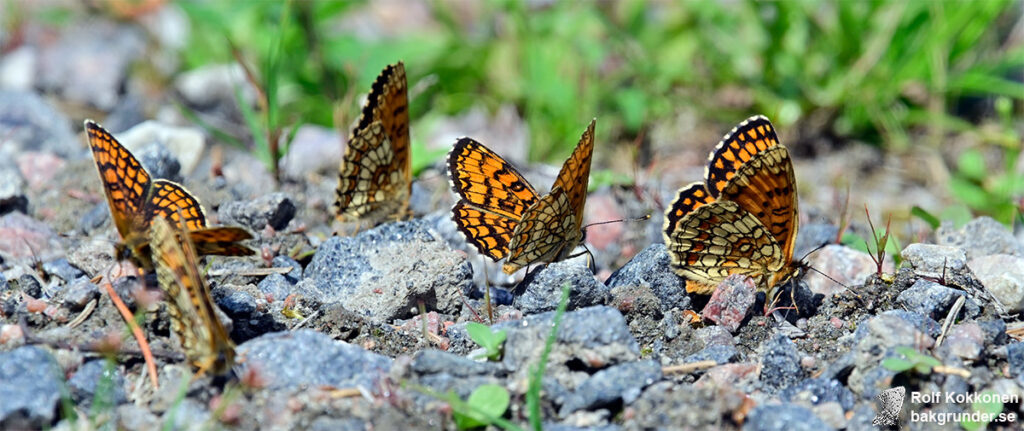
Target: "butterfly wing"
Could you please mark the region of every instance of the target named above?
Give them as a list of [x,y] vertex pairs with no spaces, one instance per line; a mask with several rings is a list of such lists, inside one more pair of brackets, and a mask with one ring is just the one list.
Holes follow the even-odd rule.
[[577,230],[582,226],[584,205],[586,200],[591,162],[594,145],[594,131],[596,120],[592,120],[580,139],[574,151],[564,164],[551,189],[561,188],[567,196],[570,208],[574,216]]
[[253,238],[252,234],[245,229],[239,227],[219,226],[189,231],[189,236],[197,254],[201,256],[206,255],[241,256],[254,255],[256,251],[238,242],[248,240]]
[[97,169],[102,182],[114,223],[121,237],[126,239],[133,235],[144,235],[149,224],[138,216],[142,211],[151,187],[151,180],[149,175],[137,159],[104,128],[91,120],[86,120],[84,125]]
[[334,207],[337,217],[342,220],[355,219],[369,219],[378,221],[389,216],[401,216],[407,209],[412,185],[407,87],[406,77],[403,63],[399,62],[384,69],[373,84],[360,118],[349,139],[340,169],[339,180]]
[[758,115],[749,118],[738,125],[725,135],[709,156],[708,165],[705,171],[705,178],[708,189],[712,196],[717,197],[735,175],[738,169],[759,153],[778,144],[778,139],[773,126],[766,117]]
[[458,199],[451,216],[458,228],[479,251],[495,260],[499,260],[508,254],[508,245],[511,234],[527,209],[539,200],[535,190],[512,165],[478,142],[469,138],[461,138],[456,143],[447,158],[448,173],[452,188]]
[[548,194],[543,196],[533,205],[527,209],[513,232],[508,246],[510,251],[503,269],[504,273],[511,274],[530,263],[558,261],[565,258],[580,242],[583,236],[572,208],[569,194],[557,186]]
[[167,310],[171,318],[171,326],[180,339],[188,360],[202,372],[210,371],[216,374],[224,374],[234,363],[234,345],[216,315],[210,293],[198,270],[196,253],[189,240],[179,241],[181,229],[176,229],[163,217],[154,218],[150,231],[150,241],[159,284],[167,296],[168,304]]

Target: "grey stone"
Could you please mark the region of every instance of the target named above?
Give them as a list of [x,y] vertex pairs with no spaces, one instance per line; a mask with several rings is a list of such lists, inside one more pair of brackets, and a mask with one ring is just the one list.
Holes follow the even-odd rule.
[[145,48],[145,38],[139,29],[127,24],[119,24],[106,20],[90,20],[86,23],[73,25],[62,34],[60,40],[42,50],[38,70],[39,85],[46,90],[61,94],[64,100],[88,104],[106,111],[116,106],[130,66],[143,55]]
[[820,419],[808,408],[794,404],[760,404],[751,411],[743,425],[743,431],[822,431],[834,429]]
[[272,262],[272,266],[277,268],[288,267],[294,268],[284,275],[291,284],[297,283],[303,277],[303,269],[300,263],[288,256],[284,255],[278,255],[273,258]]
[[1015,378],[1018,382],[1020,384],[1024,385],[1024,342],[1015,342],[1007,345],[1007,359],[1009,366],[1009,377]]
[[462,293],[468,290],[471,278],[470,267],[464,256],[452,250],[436,238],[423,220],[416,219],[406,222],[388,223],[347,238],[333,237],[321,244],[303,276],[311,280],[321,302],[338,302],[347,309],[358,311],[381,321],[409,318],[418,313],[418,304],[422,302],[428,311],[435,310],[441,313],[457,315],[462,306]]
[[610,298],[610,288],[595,279],[593,273],[585,266],[572,261],[563,261],[549,264],[528,274],[515,290],[522,293],[514,300],[514,305],[525,314],[534,314],[554,310],[558,307],[562,292],[562,286],[568,282],[571,286],[569,297],[568,309],[572,310],[606,303]]
[[938,277],[963,270],[967,263],[966,252],[960,248],[956,247],[928,244],[914,243],[905,247],[901,254],[904,264],[909,265],[917,275],[932,277]]
[[739,357],[739,353],[737,349],[730,345],[711,345],[685,358],[681,363],[690,363],[707,360],[713,360],[718,364],[730,363]]
[[[127,148],[137,155],[153,176],[172,179],[187,175],[192,172],[199,161],[205,147],[205,138],[201,130],[191,127],[180,127],[168,125],[157,121],[146,121],[131,128],[117,135],[118,140]],[[154,156],[144,156],[147,152],[152,152]],[[158,173],[170,176],[159,176]],[[153,157],[152,161],[145,159]]]
[[777,334],[769,340],[761,344],[760,353],[762,370],[761,375],[761,382],[765,389],[772,393],[786,388],[802,380],[806,373],[800,363],[801,354],[794,343],[785,335]]
[[690,307],[690,298],[685,293],[685,281],[670,270],[670,259],[664,244],[652,244],[643,250],[635,256],[621,268],[617,270],[607,279],[606,284],[609,288],[613,288],[625,286],[648,286],[660,301],[662,310],[666,311],[673,308],[686,309]]
[[966,316],[971,317],[977,316],[980,312],[980,306],[976,303],[962,291],[946,287],[937,283],[921,279],[915,282],[911,287],[905,290],[897,297],[897,301],[910,311],[920,313],[935,319],[943,319],[959,296],[967,297],[962,313]]
[[1007,336],[1006,331],[1007,327],[1006,322],[1001,319],[996,318],[996,319],[985,320],[977,322],[983,332],[985,337],[984,342],[987,345],[1000,346],[1006,344],[1009,337]]
[[140,149],[135,155],[150,174],[152,178],[156,178],[165,179],[180,183],[182,180],[181,169],[181,165],[172,152],[159,142],[151,142]]
[[[552,354],[557,354],[567,362],[573,359],[584,363],[613,364],[635,361],[639,358],[640,350],[639,345],[631,333],[622,314],[616,309],[604,306],[596,306],[574,311],[566,312],[559,327],[552,349]],[[528,316],[520,320],[502,322],[491,327],[497,330],[508,330],[503,361],[506,367],[519,373],[525,373],[529,365],[537,361],[551,330],[555,311]]]
[[14,146],[16,154],[31,151],[48,151],[67,159],[74,159],[85,156],[88,150],[75,135],[72,131],[69,119],[62,113],[34,92],[8,91],[0,91],[0,134],[3,138],[4,146]]
[[255,299],[247,293],[225,287],[219,287],[211,291],[211,295],[219,307],[232,319],[243,319],[251,316],[257,311],[257,305]]
[[12,212],[0,216],[0,256],[7,262],[33,263],[39,261],[46,261],[58,258],[64,257],[65,253],[60,236],[47,224],[20,212]]
[[40,429],[52,425],[63,388],[63,373],[53,357],[45,350],[36,346],[26,346],[7,352],[0,352],[0,428],[9,429],[31,428]]
[[130,431],[140,431],[151,430],[160,428],[161,424],[158,417],[147,408],[133,404],[123,404],[116,407],[117,428]]
[[13,211],[28,212],[28,199],[26,193],[26,183],[12,157],[5,151],[0,151],[0,185],[0,215]]
[[282,158],[280,167],[283,175],[288,178],[299,180],[305,179],[309,174],[321,172],[332,172],[336,177],[342,157],[342,143],[345,139],[336,129],[313,125],[303,125],[298,128],[285,156]]
[[60,258],[54,260],[48,261],[43,264],[43,270],[48,274],[58,277],[66,283],[70,283],[81,277],[85,277],[86,275],[82,270],[70,264],[68,260],[64,258]]
[[980,325],[974,322],[964,322],[953,325],[947,334],[943,346],[949,348],[950,352],[956,356],[963,359],[974,361],[979,359],[984,346],[985,335]]
[[218,213],[220,221],[224,224],[233,225],[241,225],[256,231],[262,230],[265,226],[269,225],[276,230],[284,230],[295,215],[296,207],[294,203],[286,194],[278,192],[262,196],[250,201],[238,201],[225,203],[220,208]]
[[42,295],[42,286],[39,280],[34,276],[30,274],[23,274],[18,277],[17,283],[20,291],[34,298],[40,298]]
[[[844,285],[849,286],[863,285],[869,276],[877,272],[877,265],[867,253],[843,245],[831,244],[822,248],[808,257],[808,265],[825,273],[827,277],[815,271],[808,271],[803,280],[812,292],[831,296],[845,289]],[[883,271],[892,271],[893,261],[888,255],[883,263]]]
[[842,406],[843,410],[851,410],[854,406],[856,399],[855,395],[840,382],[836,380],[827,378],[810,378],[802,381],[783,390],[778,396],[785,401],[799,403],[805,403],[808,405],[818,405],[830,402],[835,402]]
[[1016,313],[1024,311],[1024,258],[1006,254],[996,254],[992,255],[973,258],[967,264],[974,275],[981,283],[1006,309],[1007,313]]
[[99,230],[100,231],[104,230],[110,219],[109,204],[104,200],[95,205],[83,214],[79,220],[77,225],[78,231],[85,235],[90,235]]
[[620,401],[627,405],[638,399],[644,388],[660,380],[662,376],[661,366],[651,359],[620,364],[600,370],[581,383],[563,403],[559,415],[563,417],[575,411],[583,409],[592,410],[608,406]]
[[238,352],[246,358],[245,367],[253,367],[268,379],[267,389],[277,389],[310,387],[327,385],[339,388],[355,387],[374,388],[379,378],[386,375],[391,365],[391,359],[365,350],[360,347],[332,339],[325,334],[311,330],[303,329],[295,331],[267,334],[248,341],[238,346]]
[[1018,256],[1024,256],[1024,245],[1018,242],[1011,232],[1003,225],[990,217],[982,216],[967,223],[963,228],[956,230],[951,223],[943,223],[935,232],[937,244],[959,247],[965,251],[968,259],[996,254],[1008,254]]
[[106,406],[116,406],[127,402],[125,387],[125,378],[116,364],[109,366],[107,361],[101,360],[93,360],[83,364],[68,381],[72,398],[76,404],[82,406],[87,409],[91,407],[95,398]]
[[100,294],[99,287],[87,279],[83,278],[72,283],[67,289],[67,293],[64,299],[64,304],[73,311],[78,311],[84,308],[88,302],[99,298]]
[[413,372],[421,375],[447,373],[457,377],[463,377],[483,375],[504,375],[508,372],[500,363],[487,361],[478,361],[439,350],[427,349],[416,353],[410,366]]
[[805,258],[809,253],[825,244],[834,242],[838,233],[838,227],[834,225],[825,223],[809,223],[800,225],[795,242],[793,256],[794,261],[799,261]]
[[272,273],[257,284],[257,287],[263,294],[272,296],[274,300],[283,300],[288,297],[288,295],[292,293],[294,283],[291,283],[285,276],[276,273]]

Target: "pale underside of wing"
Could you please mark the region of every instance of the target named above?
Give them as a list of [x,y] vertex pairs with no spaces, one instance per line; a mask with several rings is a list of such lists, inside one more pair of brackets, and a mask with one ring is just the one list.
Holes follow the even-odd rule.
[[513,232],[509,247],[510,253],[503,268],[504,272],[510,274],[529,264],[553,262],[566,258],[582,240],[582,233],[576,217],[572,210],[568,195],[560,187],[556,187],[527,210]]
[[406,172],[396,165],[398,161],[381,121],[374,121],[356,133],[349,141],[340,169],[339,185],[336,192],[335,211],[341,221],[362,220],[370,220],[376,223],[390,219],[400,219],[408,209],[410,179]]

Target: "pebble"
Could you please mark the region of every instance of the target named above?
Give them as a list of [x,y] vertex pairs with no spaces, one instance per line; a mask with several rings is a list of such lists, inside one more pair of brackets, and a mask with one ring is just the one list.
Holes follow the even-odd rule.
[[1007,313],[1018,313],[1024,310],[1024,257],[1005,254],[995,254],[986,256],[976,257],[970,260],[967,265],[975,276],[981,283],[1006,309]]
[[15,158],[17,163],[18,169],[30,188],[34,192],[42,192],[54,189],[53,182],[58,173],[63,172],[67,165],[66,161],[53,153],[46,151],[24,151]]
[[257,287],[261,293],[272,296],[274,300],[284,300],[290,294],[295,283],[290,282],[284,275],[273,273],[261,280],[257,285]]
[[47,224],[36,220],[20,212],[13,212],[0,216],[0,255],[5,259],[26,263],[37,261],[47,261],[64,256],[64,250],[58,234]]
[[808,408],[794,404],[761,404],[754,408],[747,417],[743,427],[744,431],[822,431],[834,429],[820,419]]
[[28,199],[26,193],[26,183],[13,159],[8,156],[7,151],[0,150],[0,184],[0,215],[16,211],[24,213],[28,213]]
[[[815,271],[807,271],[803,279],[812,293],[819,293],[829,297],[845,289],[844,285],[849,286],[863,285],[869,276],[877,272],[877,266],[868,254],[842,245],[830,244],[811,254],[806,261],[809,266],[828,275],[828,278]],[[893,268],[892,258],[887,257],[883,265],[883,271],[891,272]],[[830,280],[829,276],[836,281]]]
[[611,298],[610,289],[603,283],[597,281],[589,268],[574,261],[563,261],[549,264],[536,270],[532,270],[516,288],[515,292],[522,292],[514,301],[513,305],[525,314],[535,314],[557,309],[561,297],[563,286],[567,283],[571,285],[568,303],[568,309],[573,310],[595,305],[606,304]]
[[1003,225],[990,217],[983,216],[970,221],[962,228],[958,230],[954,228],[951,222],[945,222],[935,231],[936,244],[958,247],[965,251],[968,259],[997,254],[1008,254],[1018,256],[1024,256],[1024,245],[1018,242],[1011,232]]
[[777,334],[768,341],[761,344],[760,350],[761,366],[761,384],[769,393],[779,391],[795,384],[804,378],[806,372],[800,364],[800,360],[803,355],[798,350],[795,344],[787,337],[781,334]]
[[1014,342],[1007,345],[1007,360],[1009,367],[1009,377],[1016,379],[1019,384],[1024,385],[1024,342]]
[[0,136],[4,147],[13,146],[15,153],[22,153],[27,151],[52,152],[65,159],[74,159],[86,156],[88,150],[71,130],[72,122],[61,112],[35,92],[9,91],[0,91]]
[[87,410],[91,407],[96,397],[105,406],[116,406],[128,402],[125,390],[125,379],[118,365],[110,366],[106,360],[93,360],[85,363],[72,375],[68,382],[72,398],[76,404]]
[[91,20],[87,23],[75,25],[64,31],[57,43],[45,46],[41,51],[37,71],[38,84],[41,88],[61,95],[64,100],[87,104],[105,111],[113,109],[119,101],[119,96],[126,80],[129,67],[144,54],[146,40],[139,28],[126,24],[118,24],[108,20]]
[[729,363],[739,358],[739,351],[734,347],[730,345],[712,345],[684,358],[682,362],[684,364],[707,360],[714,360],[718,365]]
[[285,155],[282,159],[280,166],[283,175],[287,178],[298,180],[306,179],[311,173],[329,173],[328,177],[337,182],[336,178],[342,157],[342,150],[344,139],[336,129],[313,125],[300,125]]
[[[639,360],[640,347],[630,331],[622,314],[616,309],[605,306],[595,306],[565,313],[555,337],[552,354],[564,359],[564,363],[575,361],[585,364],[592,369],[599,369],[609,365]],[[496,330],[508,330],[503,361],[507,368],[525,376],[530,365],[536,362],[550,333],[554,311],[528,316],[520,320],[509,321],[496,324],[492,328]]]
[[974,322],[964,322],[952,326],[947,335],[943,345],[948,347],[953,354],[960,358],[972,361],[980,359],[980,355],[984,346],[984,342],[985,334],[980,325]]
[[[931,281],[919,279],[911,287],[905,290],[897,297],[897,301],[908,310],[926,315],[936,320],[944,319],[958,297],[967,296],[965,292],[947,287]],[[977,316],[980,312],[980,306],[972,299],[968,297],[962,310],[963,315],[970,317]]]
[[687,309],[690,305],[690,296],[681,293],[685,288],[685,281],[670,270],[670,259],[664,244],[653,244],[644,249],[623,266],[617,270],[607,279],[606,284],[611,289],[626,286],[648,286],[661,303],[661,310],[666,311],[674,308]]
[[967,264],[967,253],[960,248],[943,245],[927,244],[910,244],[899,253],[903,260],[904,264],[910,265],[916,274],[925,277],[939,278],[952,273],[962,271]]
[[193,127],[185,127],[173,126],[157,121],[145,121],[117,135],[118,141],[135,154],[154,177],[171,179],[179,182],[181,176],[188,175],[193,171],[200,161],[206,145],[204,135],[200,129]]
[[235,109],[236,101],[235,89],[240,89],[244,100],[248,102],[253,102],[257,99],[255,91],[247,81],[243,69],[237,63],[233,62],[229,64],[217,65],[205,65],[179,74],[174,83],[174,87],[189,105],[204,108],[224,109],[229,106]]
[[26,91],[30,91],[34,89],[36,76],[35,71],[38,60],[38,52],[33,46],[23,45],[7,53],[0,59],[0,88],[5,90]]
[[297,283],[301,278],[302,280],[303,269],[302,265],[294,259],[285,255],[278,255],[273,258],[272,262],[272,266],[276,268],[290,267],[294,268],[283,276],[292,284]]
[[779,398],[785,401],[802,404],[809,406],[832,402],[838,403],[844,410],[851,410],[857,400],[856,396],[840,382],[834,379],[826,378],[810,378],[786,388],[779,393]]
[[249,201],[236,201],[222,204],[218,212],[218,216],[221,223],[225,225],[240,225],[257,232],[263,230],[265,226],[269,226],[278,231],[285,229],[296,213],[296,207],[293,201],[284,193],[278,192],[264,195]]
[[58,277],[66,283],[70,283],[86,275],[82,270],[69,263],[69,262],[65,257],[45,262],[42,267],[47,274]]
[[744,320],[751,311],[756,299],[754,281],[749,277],[734,273],[722,281],[712,294],[711,298],[701,313],[703,317],[727,329],[732,333],[736,333]]
[[36,346],[25,346],[6,352],[0,352],[0,422],[5,428],[16,429],[41,429],[51,425],[57,412],[57,405],[61,397],[64,374],[52,356],[45,350]]
[[360,347],[333,339],[322,333],[305,328],[296,331],[272,333],[255,338],[238,346],[238,351],[245,359],[243,367],[251,369],[263,376],[269,390],[286,389],[294,390],[309,387],[328,386],[339,388],[361,387],[368,390],[374,388],[379,378],[387,374],[392,362],[390,358],[369,352]]
[[592,375],[577,386],[570,396],[563,401],[559,416],[564,417],[573,412],[583,409],[591,410],[612,405],[620,402],[628,405],[635,401],[641,394],[644,388],[660,380],[662,376],[661,365],[652,360],[642,360],[612,366],[601,370]]
[[408,318],[418,313],[418,304],[423,303],[428,311],[436,311],[443,314],[458,315],[462,305],[462,293],[468,290],[472,274],[464,256],[437,239],[422,219],[406,222],[388,223],[360,233],[354,237],[333,237],[321,244],[304,273],[304,278],[313,280],[312,288],[322,302],[338,302],[347,309],[359,312],[383,322]]
[[87,279],[83,278],[72,283],[66,290],[66,294],[64,298],[64,304],[72,311],[79,311],[83,309],[87,303],[94,299],[98,299],[100,295],[100,291],[98,286]]

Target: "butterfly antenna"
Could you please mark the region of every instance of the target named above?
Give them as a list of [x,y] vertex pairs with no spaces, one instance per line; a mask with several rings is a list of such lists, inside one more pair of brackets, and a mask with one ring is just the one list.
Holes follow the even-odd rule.
[[643,216],[636,218],[629,218],[613,220],[591,223],[584,226],[580,229],[585,231],[588,228],[594,226],[614,223],[623,222],[633,222],[644,221],[650,219],[650,213]]

